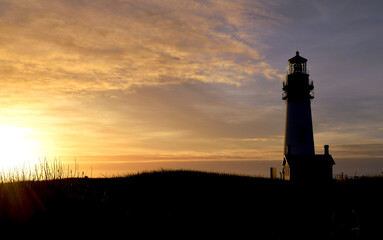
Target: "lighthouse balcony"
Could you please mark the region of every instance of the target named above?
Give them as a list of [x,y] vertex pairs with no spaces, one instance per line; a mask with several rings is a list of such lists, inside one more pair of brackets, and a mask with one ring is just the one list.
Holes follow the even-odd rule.
[[[308,84],[306,79],[306,84],[303,84],[304,85],[308,85],[308,88],[311,90],[315,89],[314,88],[313,80],[308,80]],[[285,91],[286,91],[289,85],[289,82],[287,78],[285,81],[283,81],[282,89]],[[292,81],[294,82],[293,85],[297,85],[297,84],[297,81]],[[302,83],[303,82],[299,83],[298,84],[299,85],[303,86],[302,85]]]
[[313,91],[310,91],[308,95],[307,94],[303,94],[294,92],[291,92],[290,94],[286,91],[282,93],[282,100],[286,100],[290,98],[291,99],[314,99],[315,95]]
[[313,80],[309,80],[309,89],[312,90],[314,89]]
[[287,92],[283,92],[282,95],[282,99],[285,100],[289,97],[288,96]]
[[314,92],[312,91],[309,93],[310,99],[313,99],[315,96]]
[[300,71],[294,71],[293,67],[291,66],[288,68],[290,69],[285,72],[286,75],[295,74],[304,74],[309,75],[309,70],[308,70],[305,68]]

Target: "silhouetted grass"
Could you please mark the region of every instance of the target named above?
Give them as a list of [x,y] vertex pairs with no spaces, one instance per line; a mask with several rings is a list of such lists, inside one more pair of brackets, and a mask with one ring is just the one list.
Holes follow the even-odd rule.
[[11,231],[13,236],[24,234],[41,238],[56,236],[73,238],[81,235],[88,238],[105,234],[110,238],[114,236],[126,238],[177,238],[181,239],[192,238],[278,239],[379,239],[382,233],[382,197],[380,193],[383,185],[383,178],[364,178],[342,182],[312,183],[297,183],[254,177],[184,170],[163,170],[110,178],[84,178],[81,174],[74,177],[65,177],[59,175],[50,179],[44,178],[32,181],[14,181],[0,183],[0,227],[4,232]]
[[85,172],[79,170],[78,162],[74,161],[73,167],[66,165],[61,161],[57,159],[50,160],[46,158],[43,158],[34,163],[26,163],[3,169],[0,169],[0,183],[12,182],[39,181],[45,180],[44,181],[60,179],[69,178],[77,178],[85,176]]

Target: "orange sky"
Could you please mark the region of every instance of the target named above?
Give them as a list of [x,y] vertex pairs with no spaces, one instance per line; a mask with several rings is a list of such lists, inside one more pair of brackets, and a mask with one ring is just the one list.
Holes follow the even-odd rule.
[[[339,8],[330,8],[330,3],[307,3],[307,13],[299,12],[293,16],[285,12],[288,7],[279,1],[188,1],[145,1],[97,0],[93,1],[51,0],[20,1],[0,0],[0,126],[28,129],[30,137],[39,143],[38,155],[80,160],[86,156],[128,156],[123,159],[166,158],[174,161],[184,158],[224,161],[278,160],[282,158],[285,106],[281,98],[281,87],[288,60],[298,48],[303,56],[308,58],[308,67],[316,89],[316,97],[313,102],[314,135],[317,152],[321,153],[323,144],[329,144],[335,159],[355,157],[382,158],[383,134],[382,115],[372,113],[380,111],[382,83],[371,81],[371,89],[361,90],[342,99],[334,90],[346,90],[351,93],[360,86],[356,73],[341,74],[333,69],[322,71],[326,67],[346,62],[337,59],[349,59],[345,54],[358,47],[360,42],[370,40],[362,38],[347,43],[343,50],[331,51],[333,44],[356,34],[346,26],[352,21],[362,24],[357,28],[368,30],[365,26],[377,26],[381,18],[369,9],[360,8],[360,14],[353,14],[358,7],[338,2]],[[347,104],[357,98],[363,100],[358,106],[360,119],[352,120],[352,107]],[[338,70],[360,66],[360,62],[348,62],[349,65],[339,65]],[[293,36],[297,27],[306,34],[296,40]],[[369,64],[369,79],[374,79],[375,69]],[[319,39],[311,32],[313,28],[326,37]],[[327,26],[338,27],[344,31],[338,36],[333,34],[340,31]],[[376,55],[377,71],[383,61]],[[371,28],[371,34],[379,34],[376,28]],[[329,88],[329,81],[338,81]]]

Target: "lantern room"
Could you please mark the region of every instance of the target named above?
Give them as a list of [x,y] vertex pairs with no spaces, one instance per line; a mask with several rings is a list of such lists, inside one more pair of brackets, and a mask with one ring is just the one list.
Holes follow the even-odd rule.
[[288,60],[289,64],[289,67],[288,74],[299,73],[308,74],[307,69],[306,62],[307,64],[307,59],[300,56],[299,55],[299,51],[297,51],[295,56],[292,58]]

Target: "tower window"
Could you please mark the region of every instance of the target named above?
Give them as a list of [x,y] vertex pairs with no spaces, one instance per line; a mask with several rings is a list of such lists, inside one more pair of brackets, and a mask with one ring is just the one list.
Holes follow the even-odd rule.
[[294,73],[301,73],[302,72],[302,68],[301,64],[297,63],[295,63],[294,66]]

